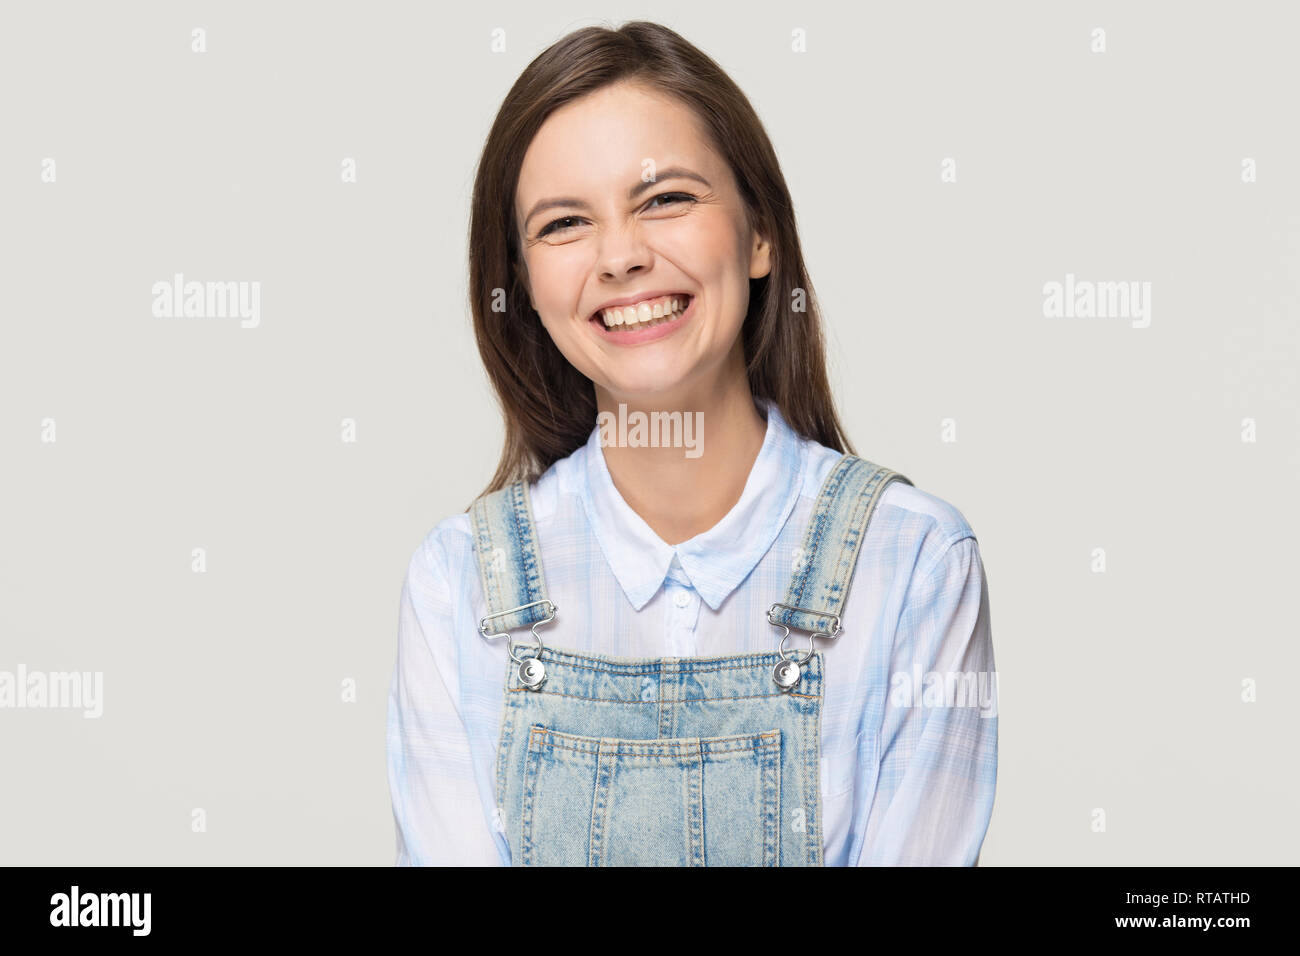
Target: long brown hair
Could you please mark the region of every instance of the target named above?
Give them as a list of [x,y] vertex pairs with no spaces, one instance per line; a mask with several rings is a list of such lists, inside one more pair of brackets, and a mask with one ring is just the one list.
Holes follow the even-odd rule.
[[716,62],[671,29],[653,22],[631,21],[616,29],[593,26],[571,32],[538,55],[519,76],[502,103],[485,143],[474,182],[469,237],[469,297],[477,345],[506,419],[504,449],[486,494],[519,480],[531,481],[585,444],[597,419],[594,385],[560,353],[534,311],[520,277],[520,253],[513,201],[525,152],[547,117],[563,105],[618,81],[632,80],[672,96],[694,111],[710,134],[716,151],[726,159],[743,197],[750,226],[772,242],[771,271],[763,278],[750,280],[750,304],[741,332],[750,388],[756,398],[772,400],[795,432],[838,451],[854,453],[839,423],[827,378],[820,315],[799,244],[791,197],[770,140],[747,98]]

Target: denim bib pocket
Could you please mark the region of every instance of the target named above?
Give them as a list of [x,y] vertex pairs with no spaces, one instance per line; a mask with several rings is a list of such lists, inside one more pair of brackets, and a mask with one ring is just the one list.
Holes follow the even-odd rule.
[[586,866],[776,866],[779,860],[782,733],[776,728],[757,733],[710,737],[623,739],[563,733],[535,723],[530,726],[525,758],[522,808],[521,865]]

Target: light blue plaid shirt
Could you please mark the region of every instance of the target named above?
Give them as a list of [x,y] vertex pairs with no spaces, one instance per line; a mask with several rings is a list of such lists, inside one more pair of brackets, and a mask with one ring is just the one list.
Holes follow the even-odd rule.
[[[838,636],[815,639],[825,658],[821,775],[826,865],[975,865],[992,812],[997,764],[996,684],[986,583],[975,534],[957,508],[911,485],[892,481],[882,494],[861,548]],[[715,527],[675,546],[668,545],[627,505],[611,481],[595,426],[586,445],[551,467],[530,489],[548,595],[559,611],[544,633],[548,645],[617,656],[709,656],[775,651],[781,631],[766,622],[766,610],[783,598],[818,490],[840,453],[797,435],[769,403],[765,439],[739,501]],[[510,855],[494,810],[495,763],[502,716],[507,653],[504,639],[484,640],[476,625],[486,612],[466,513],[440,522],[415,550],[401,592],[396,666],[390,687],[387,734],[388,772],[396,826],[398,865],[509,865]],[[795,630],[786,646],[802,654],[809,635]]]

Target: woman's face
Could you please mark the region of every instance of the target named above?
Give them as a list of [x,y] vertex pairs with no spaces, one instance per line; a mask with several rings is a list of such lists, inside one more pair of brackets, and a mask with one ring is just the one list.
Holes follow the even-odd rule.
[[[728,354],[741,348],[739,334],[749,303],[749,280],[769,273],[770,243],[749,229],[742,200],[726,162],[711,150],[689,107],[626,81],[603,88],[552,113],[531,142],[522,165],[515,206],[523,256],[523,277],[533,305],[560,352],[597,386],[598,399],[657,405],[694,401],[723,387],[726,374],[744,374],[742,363],[725,364]],[[648,307],[619,312],[624,324],[610,326],[600,309],[611,304],[629,305],[644,301]],[[685,306],[655,320],[655,307],[675,298]]]

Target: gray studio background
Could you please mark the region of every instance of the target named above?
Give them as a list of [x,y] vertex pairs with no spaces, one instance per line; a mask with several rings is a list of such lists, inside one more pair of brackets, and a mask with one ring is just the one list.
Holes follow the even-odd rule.
[[[833,383],[856,448],[959,507],[975,529],[988,575],[1001,714],[998,794],[980,864],[1296,863],[1297,553],[1300,164],[1296,6],[1282,3],[655,3],[5,3],[0,18],[0,669],[103,672],[103,717],[62,709],[0,709],[0,862],[19,864],[392,864],[396,852],[385,767],[384,721],[402,581],[411,552],[437,522],[465,507],[492,475],[503,429],[473,342],[465,300],[468,197],[480,145],[503,95],[535,53],[576,26],[650,17],[674,27],[720,62],[753,100],[775,143],[797,206],[804,248],[827,322]],[[153,316],[151,286],[178,273],[197,281],[260,281],[260,324]],[[1151,319],[1044,317],[1043,285],[1066,278],[1151,283]],[[206,30],[207,52],[191,53],[193,29]],[[206,573],[191,571],[193,548],[206,550]],[[944,159],[956,160],[957,182],[940,181]],[[356,442],[341,441],[342,420],[355,419]],[[1106,52],[1090,52],[1096,27],[1105,29]],[[350,156],[358,182],[339,181]]]

